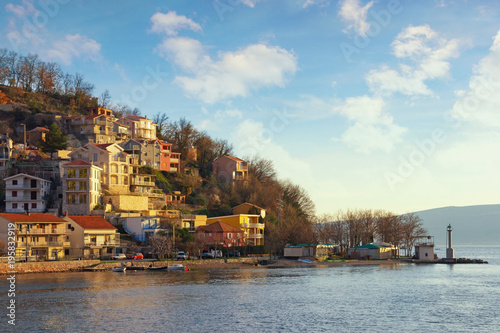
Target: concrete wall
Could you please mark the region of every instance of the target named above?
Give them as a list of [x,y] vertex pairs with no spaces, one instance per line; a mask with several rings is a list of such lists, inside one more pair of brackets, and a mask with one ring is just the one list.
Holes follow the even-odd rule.
[[148,196],[133,196],[121,195],[119,196],[104,196],[103,202],[107,204],[110,200],[114,210],[131,211],[148,210]]

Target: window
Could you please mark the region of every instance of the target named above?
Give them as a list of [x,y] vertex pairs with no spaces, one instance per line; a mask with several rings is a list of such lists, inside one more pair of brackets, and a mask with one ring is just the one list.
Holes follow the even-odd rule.
[[12,209],[17,209],[18,207],[18,203],[12,203]]
[[17,191],[12,191],[12,197],[17,197]]
[[74,194],[69,194],[68,197],[68,204],[72,204],[76,203],[76,195]]
[[87,169],[79,169],[79,178],[87,178]]
[[71,229],[71,225],[69,222],[67,225],[67,229]]
[[84,191],[87,190],[87,182],[85,181],[80,181],[79,184],[79,189],[80,191]]
[[18,181],[16,180],[12,180],[12,185],[18,185]]
[[68,169],[67,174],[68,172],[68,176],[66,177],[71,178],[75,178],[76,176],[76,170],[74,169]]
[[68,189],[69,191],[73,191],[76,190],[76,183],[73,181],[68,181]]
[[30,198],[31,196],[31,200],[36,200],[37,198],[37,191],[31,191]]
[[37,207],[37,203],[32,203],[31,206],[32,209],[36,209]]
[[232,233],[227,233],[227,237],[228,239],[232,239],[233,238],[232,235],[233,237]]
[[79,203],[87,203],[87,195],[85,194],[80,194],[79,197]]
[[93,160],[96,161],[98,160],[98,155],[99,154],[95,153],[93,155]]

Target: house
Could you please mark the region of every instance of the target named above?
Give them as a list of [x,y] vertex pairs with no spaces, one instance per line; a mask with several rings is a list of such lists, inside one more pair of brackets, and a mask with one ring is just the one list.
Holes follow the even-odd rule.
[[62,212],[71,212],[72,214],[87,215],[91,214],[96,205],[100,204],[101,190],[101,178],[102,168],[96,166],[88,162],[81,160],[76,160],[61,165],[61,174],[63,198],[62,207]]
[[103,144],[89,143],[84,146],[77,149],[71,153],[69,155],[72,161],[81,160],[92,163],[94,165],[102,169],[101,177],[102,183],[101,188],[112,194],[129,194],[129,182],[131,170],[130,156],[124,152],[123,148],[117,144]]
[[178,191],[173,191],[173,193],[166,194],[165,197],[165,202],[168,204],[185,204],[185,200],[186,196],[180,193],[182,192]]
[[35,145],[39,142],[41,141],[45,141],[46,133],[50,132],[50,130],[46,128],[42,127],[37,127],[29,131],[27,131],[26,136],[26,140],[28,145]]
[[131,139],[130,130],[127,126],[120,123],[116,121],[113,121],[113,132],[115,135],[115,142],[122,142]]
[[124,151],[131,155],[134,159],[138,159],[137,164],[141,166],[148,166],[156,170],[175,172],[179,171],[180,153],[175,153],[171,151],[171,144],[158,140],[152,140],[132,139],[119,144],[124,150]]
[[246,202],[244,203],[239,205],[232,208],[233,215],[234,214],[255,214],[259,215],[263,218],[265,218],[266,214],[266,210],[256,205]]
[[76,135],[90,143],[96,143],[100,144],[113,143],[115,142],[115,134],[113,131],[113,121],[117,119],[105,114],[92,114],[90,115],[81,115],[68,117],[65,119],[71,133]]
[[217,249],[240,246],[245,246],[246,244],[245,233],[241,229],[225,223],[218,221],[208,225],[201,226],[196,229],[196,233],[200,236],[207,250]]
[[13,140],[7,135],[9,134],[3,135],[0,134],[0,175],[4,175],[6,170],[10,167],[10,160],[12,156],[13,144]]
[[117,228],[112,225],[103,218],[98,216],[78,215],[66,215],[63,219],[68,222],[67,226],[69,239],[71,243],[71,248],[68,254],[73,257],[80,257],[88,259],[93,259],[106,257],[110,257],[116,253],[116,247],[120,247],[120,235]]
[[50,195],[51,182],[47,180],[23,173],[21,173],[16,175],[5,178],[5,200],[6,212],[11,213],[38,212],[44,212],[46,209],[46,195]]
[[427,260],[431,261],[437,259],[434,253],[434,237],[432,236],[423,236],[425,237],[420,237],[416,239],[415,244],[415,259],[420,260]]
[[244,238],[246,239],[248,245],[253,246],[264,245],[264,234],[265,224],[260,222],[260,215],[252,214],[235,214],[237,215],[221,216],[217,217],[207,218],[207,225],[217,222],[221,222],[243,230],[244,234]]
[[327,256],[332,253],[340,247],[332,244],[300,244],[294,245],[285,246],[284,251],[284,258],[293,258],[295,259],[303,257],[315,257],[319,258]]
[[205,215],[185,214],[181,214],[181,228],[186,229],[190,232],[192,233],[196,232],[197,228],[201,226],[205,226],[207,223],[207,216]]
[[156,124],[151,120],[146,117],[139,116],[133,115],[127,115],[118,120],[121,124],[125,125],[130,128],[131,132],[131,138],[133,139],[156,140]]
[[155,234],[160,231],[167,232],[167,230],[161,225],[160,221],[160,217],[156,216],[140,216],[136,217],[124,217],[119,219],[124,228],[127,233],[134,235],[134,238],[136,241],[145,242],[151,237]]
[[355,247],[350,248],[348,251],[348,255],[350,258],[365,259],[389,259],[398,256],[399,252],[399,248],[393,245],[388,243],[381,242],[379,243],[370,243]]
[[218,178],[227,182],[232,183],[235,181],[247,179],[248,175],[248,163],[238,158],[230,156],[221,156],[214,160],[212,164],[214,173]]
[[51,214],[37,213],[0,213],[0,238],[6,243],[12,239],[8,237],[9,224],[13,224],[15,231],[15,253],[16,261],[21,260],[33,260],[38,259],[55,260],[64,258],[66,250],[70,249],[70,242],[66,235],[67,231],[67,222],[64,220]]
[[105,108],[101,107],[96,107],[98,108],[89,108],[89,113],[92,115],[102,115],[102,114],[113,117],[113,111],[110,109]]

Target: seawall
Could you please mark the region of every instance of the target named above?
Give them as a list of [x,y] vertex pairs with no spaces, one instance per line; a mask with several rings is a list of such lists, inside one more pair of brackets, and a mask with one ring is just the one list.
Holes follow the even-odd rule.
[[0,263],[0,274],[9,274],[8,272],[14,271],[17,273],[29,273],[52,272],[60,272],[76,270],[81,270],[86,267],[99,264],[101,260],[76,260],[74,261],[54,261],[18,263],[13,264],[15,265],[13,270],[8,263]]

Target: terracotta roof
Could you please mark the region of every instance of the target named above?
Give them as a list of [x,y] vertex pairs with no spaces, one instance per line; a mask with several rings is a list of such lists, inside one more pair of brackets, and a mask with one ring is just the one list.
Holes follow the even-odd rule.
[[66,222],[66,221],[58,217],[51,214],[41,213],[29,213],[29,215],[24,213],[0,213],[0,217],[7,219],[14,222]]
[[243,233],[242,229],[227,224],[219,221],[216,222],[205,226],[199,226],[198,230],[206,232],[210,232],[214,233],[221,232],[232,232]]
[[48,129],[43,127],[37,127],[27,132],[40,132],[47,131],[47,132],[51,130]]
[[108,221],[101,217],[97,216],[74,215],[68,215],[69,218],[80,226],[85,229],[109,229],[116,230],[117,228],[110,224]]
[[102,144],[94,143],[90,143],[90,144],[95,146],[103,150],[106,150],[107,147],[111,145],[113,145],[113,143]]
[[74,165],[92,165],[91,163],[81,160],[77,160],[64,164],[64,166],[71,165],[69,166]]

